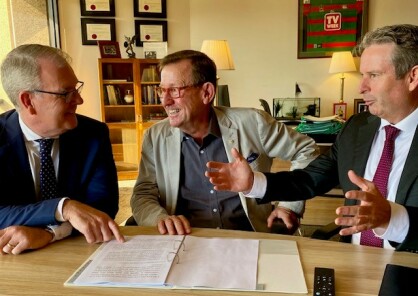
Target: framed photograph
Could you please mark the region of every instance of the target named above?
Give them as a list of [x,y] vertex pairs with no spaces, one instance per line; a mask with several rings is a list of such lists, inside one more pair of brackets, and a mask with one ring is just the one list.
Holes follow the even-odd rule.
[[160,42],[167,41],[167,21],[145,20],[135,20],[135,35],[137,36],[136,41],[136,46],[142,47],[144,42]]
[[81,16],[115,16],[115,0],[80,0],[80,4]]
[[134,17],[155,18],[165,18],[167,17],[166,8],[166,0],[133,0],[134,2]]
[[100,54],[101,58],[121,58],[119,43],[115,41],[97,41],[98,47],[99,45]]
[[346,120],[347,114],[347,104],[343,102],[339,102],[341,103],[334,103],[333,112],[334,115],[338,115],[341,119]]
[[81,18],[82,42],[83,45],[97,45],[97,41],[116,41],[115,19],[107,19],[99,18],[101,19],[91,18]]
[[353,113],[356,114],[363,112],[368,111],[368,107],[365,103],[363,99],[354,99],[354,104]]
[[341,0],[337,1],[329,0],[298,0],[298,59],[307,58],[331,57],[333,52],[340,51],[351,51],[360,41],[366,32],[368,25],[368,0]]

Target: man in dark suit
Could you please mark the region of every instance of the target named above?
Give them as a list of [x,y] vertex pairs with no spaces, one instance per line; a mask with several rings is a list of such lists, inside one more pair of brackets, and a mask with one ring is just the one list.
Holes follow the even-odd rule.
[[[50,242],[64,238],[72,233],[74,229],[82,233],[89,243],[108,241],[114,236],[120,241],[124,240],[113,220],[118,210],[118,187],[116,170],[112,155],[108,129],[105,124],[75,113],[78,105],[83,103],[80,93],[83,83],[78,80],[68,62],[69,57],[58,49],[41,45],[31,44],[17,47],[8,54],[1,67],[2,85],[16,109],[0,114],[0,249],[2,253],[17,254],[29,249],[37,249],[45,246]],[[56,186],[56,193],[47,199],[40,187],[40,139],[53,139],[51,155]]]
[[[262,203],[279,198],[307,199],[323,193],[339,184],[345,193],[346,205],[337,209],[339,217],[335,220],[335,224],[347,226],[339,232],[344,236],[352,236],[352,243],[360,244],[362,233],[371,229],[374,236],[383,239],[383,247],[398,250],[418,252],[418,129],[418,26],[410,25],[394,25],[380,28],[367,34],[357,49],[361,59],[360,71],[363,76],[359,89],[369,110],[354,116],[348,120],[328,154],[320,156],[304,169],[274,174],[253,173],[240,155],[234,150],[236,161],[230,164],[208,163],[209,170],[206,174],[218,190],[242,191]],[[384,189],[377,188],[378,182],[372,183],[383,151],[386,126],[396,127],[399,131],[394,143],[394,154],[388,182]]]

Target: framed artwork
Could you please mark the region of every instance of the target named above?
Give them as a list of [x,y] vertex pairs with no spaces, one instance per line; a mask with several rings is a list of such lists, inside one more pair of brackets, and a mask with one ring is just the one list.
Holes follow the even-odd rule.
[[354,99],[354,104],[353,113],[356,114],[363,112],[368,111],[368,107],[363,99]]
[[81,16],[115,16],[115,0],[80,0],[80,4]]
[[121,58],[119,43],[115,41],[97,41],[98,47],[99,45],[100,54],[101,58]]
[[341,103],[334,103],[333,112],[334,115],[338,115],[341,119],[346,120],[347,112],[347,104],[343,102],[339,102]]
[[136,46],[142,47],[144,42],[160,42],[167,41],[167,21],[145,20],[135,20],[135,35],[137,36],[136,41]]
[[81,18],[82,42],[83,45],[97,45],[97,41],[116,41],[115,19],[107,19],[99,18],[101,19],[91,18]]
[[351,51],[363,37],[368,27],[368,0],[298,0],[298,59],[305,58],[310,58],[331,57],[333,52],[340,51]]
[[167,17],[166,8],[166,0],[133,0],[134,2],[134,17],[153,18],[165,18]]

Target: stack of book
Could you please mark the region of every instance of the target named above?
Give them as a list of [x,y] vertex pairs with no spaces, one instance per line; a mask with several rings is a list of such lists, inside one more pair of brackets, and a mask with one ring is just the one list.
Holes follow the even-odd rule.
[[116,105],[123,104],[123,100],[122,99],[120,90],[118,86],[114,85],[105,85],[104,88],[104,93],[105,97],[104,99],[105,105]]

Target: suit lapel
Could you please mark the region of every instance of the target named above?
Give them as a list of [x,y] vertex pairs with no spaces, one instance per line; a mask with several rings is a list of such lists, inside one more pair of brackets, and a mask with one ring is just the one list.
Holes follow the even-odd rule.
[[354,151],[355,158],[353,166],[354,171],[363,176],[365,171],[371,147],[377,130],[380,125],[380,119],[374,116],[368,119],[368,123],[360,127],[358,134],[358,138],[355,142]]
[[[167,198],[167,202],[171,202],[172,203],[167,205],[169,209],[175,210],[178,198],[179,187],[180,181],[180,175],[181,149],[181,133],[179,128],[171,128],[171,134],[165,138],[165,142],[166,141],[164,150],[161,150],[161,152],[166,153],[165,157],[162,159],[166,159],[168,163],[165,170],[164,169],[165,178],[170,184],[166,191],[169,193],[172,192],[173,194],[172,198]],[[174,214],[173,212],[169,214]]]
[[417,126],[414,136],[404,167],[400,180],[397,191],[396,198],[396,202],[400,204],[405,204],[406,202],[407,193],[412,183],[416,180],[418,176],[418,172],[416,168],[418,161],[418,153],[417,155],[418,147],[418,128]]
[[17,180],[19,180],[19,190],[24,190],[28,196],[24,198],[36,197],[35,188],[27,152],[23,134],[19,124],[17,111],[7,120],[6,129],[7,136],[6,134],[7,141],[4,145],[0,147],[0,154],[5,155],[10,155],[7,159],[7,166],[6,170],[9,174],[14,175]]

